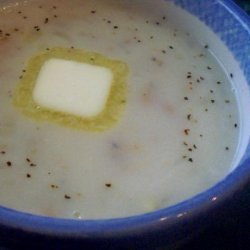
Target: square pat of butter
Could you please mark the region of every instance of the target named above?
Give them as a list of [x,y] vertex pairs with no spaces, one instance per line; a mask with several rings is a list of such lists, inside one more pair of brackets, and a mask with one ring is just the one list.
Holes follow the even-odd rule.
[[53,110],[71,114],[83,117],[92,117],[98,115],[105,107],[106,102],[108,98],[112,82],[113,75],[110,69],[102,66],[92,65],[87,63],[61,59],[51,58],[45,62],[41,68],[33,90],[33,98],[36,103],[41,106]]

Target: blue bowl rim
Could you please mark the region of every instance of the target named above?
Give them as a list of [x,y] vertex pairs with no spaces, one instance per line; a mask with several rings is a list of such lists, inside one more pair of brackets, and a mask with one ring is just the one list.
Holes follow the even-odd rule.
[[[221,204],[227,200],[248,183],[250,183],[250,159],[245,159],[235,170],[214,186],[204,192],[173,206],[158,210],[145,214],[122,218],[93,220],[80,220],[57,218],[53,218],[31,214],[14,210],[6,207],[0,206],[0,227],[6,227],[12,229],[22,230],[24,232],[31,232],[35,234],[67,238],[103,238],[121,236],[128,236],[137,233],[149,232],[155,227],[165,229],[170,227],[174,224],[183,223],[183,221],[192,220],[199,215],[207,215],[214,210]],[[247,29],[250,36],[250,17],[244,12],[232,1],[228,0],[222,2],[238,19]]]

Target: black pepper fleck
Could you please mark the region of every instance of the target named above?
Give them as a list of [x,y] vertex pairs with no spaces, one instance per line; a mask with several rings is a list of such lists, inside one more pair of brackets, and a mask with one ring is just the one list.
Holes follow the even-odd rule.
[[38,27],[37,25],[33,27],[36,31],[39,31],[40,30],[39,25]]
[[6,163],[8,167],[11,167],[12,166],[12,162],[11,161],[7,161]]
[[64,196],[65,199],[71,199],[71,196],[70,196],[66,194]]
[[106,183],[105,186],[109,188],[113,185],[110,183]]
[[31,178],[31,176],[29,173],[27,174],[26,175],[27,178]]

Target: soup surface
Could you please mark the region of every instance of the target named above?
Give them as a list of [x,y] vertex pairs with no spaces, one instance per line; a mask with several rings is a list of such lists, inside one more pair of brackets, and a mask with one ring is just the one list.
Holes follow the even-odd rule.
[[[0,102],[0,204],[22,211],[49,216],[73,218],[103,218],[120,217],[138,214],[169,206],[188,198],[208,188],[228,173],[233,161],[237,147],[239,130],[237,104],[229,78],[209,51],[209,46],[200,43],[192,38],[192,34],[179,30],[168,19],[168,3],[162,0],[157,1],[87,0],[65,0],[45,1],[35,0],[2,5],[0,12]],[[92,132],[64,127],[49,121],[43,122],[24,116],[13,104],[13,94],[30,58],[53,47],[74,48],[95,52],[125,62],[129,67],[128,90],[125,111],[114,127],[102,132]]]

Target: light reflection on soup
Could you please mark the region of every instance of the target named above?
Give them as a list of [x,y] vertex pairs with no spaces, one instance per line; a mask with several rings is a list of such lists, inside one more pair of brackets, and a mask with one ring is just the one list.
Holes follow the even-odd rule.
[[[163,1],[130,1],[101,0],[45,1],[37,0],[0,10],[0,53],[1,57],[0,74],[0,184],[0,203],[5,206],[28,212],[50,216],[76,218],[101,218],[120,217],[147,212],[174,204],[195,194],[209,187],[227,174],[235,153],[238,141],[238,114],[236,100],[229,81],[217,62],[210,54],[207,46],[201,45],[192,38],[192,34],[181,32],[168,21],[168,4]],[[12,105],[12,94],[22,75],[28,60],[35,55],[52,47],[61,47],[68,48],[73,47],[85,50],[93,51],[128,63],[130,71],[126,109],[119,123],[107,131],[100,133],[77,131],[54,124],[35,121],[26,117]]]

